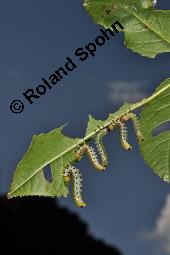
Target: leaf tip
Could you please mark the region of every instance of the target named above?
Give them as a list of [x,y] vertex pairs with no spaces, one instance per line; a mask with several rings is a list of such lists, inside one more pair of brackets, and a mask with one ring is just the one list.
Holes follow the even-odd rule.
[[60,127],[62,129],[69,124],[68,123],[68,122],[67,122]]
[[88,114],[89,121],[94,120],[94,119],[90,113],[89,116]]

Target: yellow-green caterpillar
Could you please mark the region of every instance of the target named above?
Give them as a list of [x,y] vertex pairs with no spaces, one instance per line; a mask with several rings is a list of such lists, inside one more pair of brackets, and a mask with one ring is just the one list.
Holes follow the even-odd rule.
[[75,202],[78,207],[85,207],[86,205],[86,204],[83,200],[81,194],[82,189],[81,191],[82,183],[81,185],[82,180],[80,170],[72,166],[67,167],[69,168],[64,169],[63,177],[65,182],[68,184],[71,179],[73,180],[73,197]]
[[108,159],[107,154],[102,141],[103,137],[109,132],[109,130],[105,128],[105,129],[102,130],[98,132],[95,138],[95,141],[96,147],[101,158],[101,163],[103,167],[106,167],[108,164]]
[[124,123],[120,121],[118,123],[120,130],[120,139],[122,147],[126,150],[131,150],[132,148],[130,144],[128,142],[128,133],[127,128],[125,124],[126,123]]
[[76,155],[77,159],[80,160],[82,156],[86,153],[88,156],[92,164],[96,169],[100,171],[105,170],[105,166],[104,166],[99,162],[98,157],[93,147],[86,144],[83,145],[77,150]]
[[[75,152],[75,154],[77,161],[80,161],[84,154],[87,154],[92,164],[96,169],[100,171],[105,170],[106,167],[108,163],[108,158],[102,140],[105,135],[112,130],[117,127],[120,129],[120,139],[122,147],[127,150],[131,150],[132,148],[130,144],[128,142],[128,132],[125,123],[127,120],[131,119],[133,123],[136,135],[138,139],[139,140],[143,139],[143,137],[140,129],[140,125],[137,116],[133,113],[131,112],[126,114],[122,117],[120,119],[111,121],[108,125],[99,128],[99,130],[97,133],[93,138],[94,139],[97,151],[100,157],[100,163],[98,157],[98,156],[94,148],[86,143],[87,142],[83,141],[82,145],[78,147],[78,148]],[[81,196],[81,191],[82,183],[81,185],[82,180],[80,170],[70,165],[70,166],[64,169],[63,177],[66,184],[68,185],[69,181],[73,179],[73,194],[74,200],[75,202],[78,207],[82,207],[86,206],[86,204],[83,200]]]

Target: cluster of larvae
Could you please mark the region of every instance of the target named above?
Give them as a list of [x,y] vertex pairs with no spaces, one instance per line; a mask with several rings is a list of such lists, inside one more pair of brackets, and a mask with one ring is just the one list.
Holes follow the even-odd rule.
[[[105,170],[108,163],[107,153],[106,152],[103,144],[102,139],[107,133],[111,131],[115,128],[118,127],[120,130],[120,140],[121,144],[125,150],[131,150],[132,148],[128,142],[128,135],[127,128],[125,124],[126,121],[130,119],[133,121],[135,132],[138,139],[139,140],[143,140],[143,137],[140,128],[139,122],[137,117],[134,113],[130,112],[122,117],[122,118],[116,121],[113,120],[109,125],[104,127],[100,127],[99,130],[94,138],[96,147],[97,153],[93,147],[89,145],[85,142],[81,145],[79,147],[76,151],[76,157],[78,161],[86,154],[89,158],[92,164],[97,170],[101,171]],[[64,169],[63,176],[66,185],[68,185],[71,179],[73,182],[73,194],[74,200],[77,206],[80,207],[84,207],[87,205],[86,204],[83,200],[81,194],[82,180],[82,176],[80,170],[71,165],[70,166]]]

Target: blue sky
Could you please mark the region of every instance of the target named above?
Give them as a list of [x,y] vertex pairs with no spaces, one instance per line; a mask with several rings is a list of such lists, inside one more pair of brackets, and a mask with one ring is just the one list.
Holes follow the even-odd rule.
[[[1,92],[0,109],[1,113],[0,182],[0,189],[1,193],[7,192],[15,168],[27,149],[32,139],[32,135],[47,132],[67,122],[69,123],[65,130],[66,134],[75,137],[80,137],[84,135],[89,112],[97,119],[105,119],[109,113],[114,112],[123,102],[125,98],[139,98],[144,95],[149,95],[159,83],[170,76],[169,66],[170,62],[170,54],[163,54],[153,59],[143,58],[127,49],[123,46],[123,35],[119,34],[97,50],[95,58],[89,57],[87,61],[78,63],[78,67],[66,77],[55,87],[31,105],[26,103],[24,113],[16,115],[10,112],[9,105],[12,100],[22,97],[22,93],[29,88],[34,88],[39,85],[42,77],[47,77],[58,67],[64,64],[66,57],[71,56],[78,47],[83,47],[98,36],[100,27],[94,24],[84,9],[80,0],[66,1],[45,0],[13,1],[1,1],[0,16],[1,45],[0,50],[0,62],[1,66],[0,73]],[[118,130],[108,135],[104,141],[108,152],[110,164],[105,173],[99,173],[91,167],[86,157],[79,165],[84,177],[84,196],[88,206],[83,209],[76,208],[72,201],[72,197],[60,199],[61,205],[75,211],[85,220],[89,223],[90,231],[97,237],[117,246],[127,255],[143,255],[158,254],[165,255],[169,254],[167,246],[169,229],[161,235],[159,231],[162,227],[161,222],[170,222],[170,211],[169,200],[170,186],[159,179],[145,164],[140,155],[131,123],[129,123],[129,140],[133,146],[133,152],[126,152],[120,147]],[[168,0],[158,2],[158,8],[165,8],[170,9],[170,4]]]

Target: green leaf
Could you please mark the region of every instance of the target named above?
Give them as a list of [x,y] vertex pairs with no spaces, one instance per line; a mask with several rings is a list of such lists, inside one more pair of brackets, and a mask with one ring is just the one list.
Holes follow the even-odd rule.
[[[62,132],[62,127],[56,129],[46,134],[34,135],[32,142],[28,150],[23,158],[17,167],[8,197],[23,196],[31,195],[48,196],[66,196],[68,193],[68,188],[64,183],[62,174],[64,168],[68,166],[71,163],[75,161],[74,147],[79,140],[80,139],[73,139],[65,136]],[[49,182],[44,176],[43,172],[43,168],[49,164],[51,165],[52,182]]]
[[86,0],[84,5],[89,14],[93,18],[95,22],[107,28],[111,28],[111,25],[118,21],[122,24],[124,28],[123,32],[125,33],[125,43],[128,48],[138,53],[143,56],[154,58],[157,54],[166,52],[170,52],[170,11],[156,10],[148,4],[148,8],[144,8],[145,4],[141,5],[141,0],[109,0],[105,1],[99,0]]
[[128,113],[132,110],[133,104],[131,103],[127,103],[127,102],[123,104],[115,113],[111,114],[109,114],[109,116],[108,120],[112,121],[113,120],[117,121],[115,120],[117,120],[122,116]]
[[107,122],[105,121],[98,120],[94,119],[91,115],[89,115],[89,119],[86,131],[86,136],[87,136],[92,133],[95,129],[100,127],[101,126],[102,126]]
[[[113,114],[110,114],[108,118],[104,121],[96,120],[89,114],[89,120],[86,131],[86,136],[82,139],[73,139],[66,136],[62,133],[63,127],[57,128],[50,132],[46,134],[34,135],[32,142],[28,150],[21,161],[18,165],[15,172],[8,196],[10,198],[18,196],[38,195],[39,196],[66,196],[68,193],[68,188],[65,184],[62,176],[64,169],[70,165],[72,165],[78,160],[75,155],[75,153],[80,144],[93,138],[98,131],[100,130],[101,126],[107,125],[114,120],[115,121],[128,112],[130,109],[131,104],[125,103],[119,110]],[[43,172],[43,168],[50,164],[52,177],[52,182],[49,182],[45,177]]]
[[[153,168],[156,173],[166,181],[170,183],[170,132],[165,132],[157,136],[153,136],[154,129],[164,123],[170,120],[170,79],[166,79],[156,90],[154,94],[147,98],[142,99],[140,102],[134,103],[126,103],[115,112],[109,115],[107,119],[103,121],[99,120],[95,120],[92,116],[89,116],[89,120],[86,131],[85,137],[81,139],[77,138],[73,139],[64,135],[62,131],[63,127],[57,128],[46,134],[35,135],[29,148],[25,155],[17,167],[8,195],[9,198],[20,196],[34,195],[45,196],[66,196],[68,193],[68,187],[64,182],[63,173],[65,168],[80,160],[76,158],[76,150],[83,144],[94,138],[98,132],[114,124],[116,125],[117,121],[124,121],[128,120],[131,112],[136,109],[145,105],[141,115],[140,122],[142,132],[145,139],[144,142],[140,142],[141,152],[146,162]],[[52,176],[52,182],[50,182],[44,177],[43,169],[50,164]]]
[[163,91],[160,95],[154,99],[149,102],[143,109],[141,113],[140,123],[142,132],[144,136],[144,141],[140,143],[140,147],[142,156],[148,165],[153,169],[156,174],[162,178],[165,182],[170,182],[170,131],[163,132],[155,136],[153,131],[161,126],[160,125],[165,123],[170,120],[170,85],[166,91],[162,90],[170,84],[170,79],[168,79],[164,82],[157,88],[155,93]]

